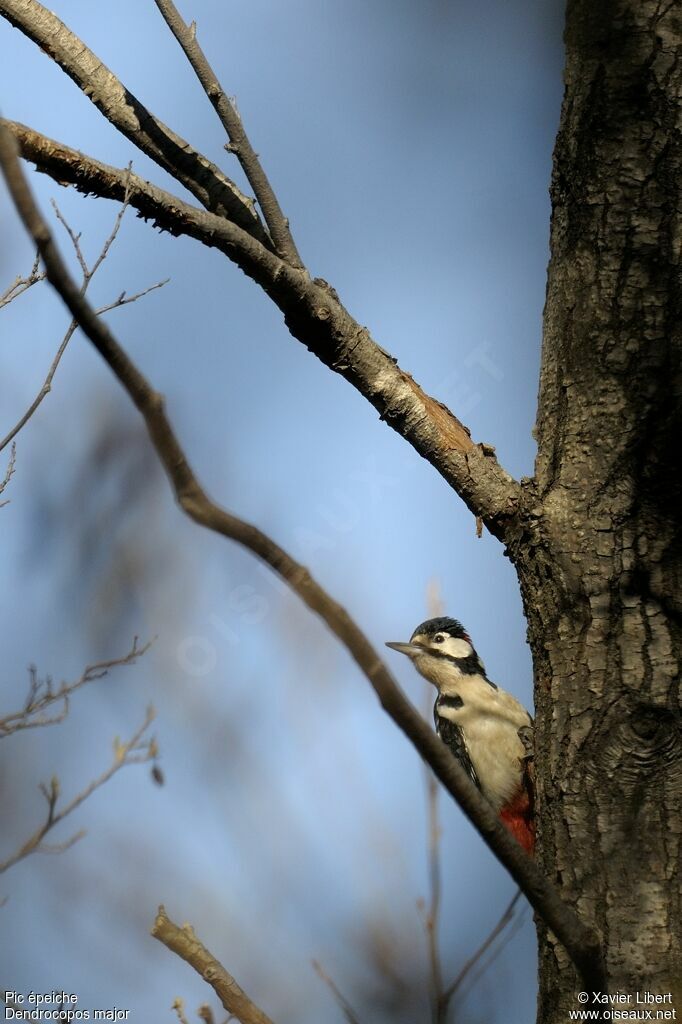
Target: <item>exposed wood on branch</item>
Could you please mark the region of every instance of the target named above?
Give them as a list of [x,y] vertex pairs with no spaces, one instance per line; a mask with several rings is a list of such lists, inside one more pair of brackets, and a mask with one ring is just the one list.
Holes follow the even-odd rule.
[[45,820],[22,845],[22,846],[0,864],[0,873],[3,873],[20,861],[34,853],[59,853],[71,847],[85,835],[84,831],[79,831],[62,843],[48,844],[44,843],[45,836],[49,833],[110,779],[125,766],[155,761],[158,754],[156,742],[153,738],[143,739],[155,716],[153,708],[149,707],[142,724],[129,741],[123,743],[116,741],[112,763],[105,771],[65,805],[59,806],[60,786],[57,776],[53,776],[49,785],[41,785],[41,790],[47,804]]

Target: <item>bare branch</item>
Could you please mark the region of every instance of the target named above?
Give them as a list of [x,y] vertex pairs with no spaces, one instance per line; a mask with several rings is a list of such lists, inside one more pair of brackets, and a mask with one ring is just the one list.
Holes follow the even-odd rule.
[[[0,864],[0,873],[4,872],[21,860],[36,852],[55,852],[55,847],[51,845],[44,847],[43,840],[48,833],[75,810],[124,766],[147,762],[156,758],[158,754],[157,746],[153,738],[142,743],[142,738],[154,718],[153,708],[148,708],[143,724],[127,743],[120,743],[117,739],[114,746],[114,759],[111,766],[61,809],[57,809],[60,792],[59,781],[54,775],[48,787],[44,784],[40,786],[47,803],[47,813],[45,821],[14,854]],[[81,831],[61,845],[65,849],[72,845],[86,833]]]
[[50,393],[54,376],[68,344],[78,326],[76,321],[72,321],[67,330],[58,349],[41,388],[31,404],[14,426],[0,442],[0,452],[13,441],[21,430],[34,414],[46,396]]
[[[13,443],[8,464],[4,477],[0,483],[0,494],[2,494],[9,482],[15,470],[16,458],[16,447]],[[8,501],[4,501],[0,503],[0,508],[9,503]]]
[[[214,215],[202,212],[132,174],[129,179],[130,205],[172,234],[185,234],[221,251],[262,287],[283,312],[289,331],[333,371],[342,375],[378,410],[381,417],[436,469],[494,535],[505,541],[514,537],[521,488],[499,464],[490,445],[474,443],[467,429],[444,405],[421,388],[343,307],[332,288],[319,278],[311,281],[305,272],[294,269],[269,252],[238,227]],[[75,184],[79,190],[109,198],[123,198],[125,173],[68,148],[16,122],[3,122],[20,144],[22,155],[58,180]]]
[[[86,667],[79,679],[73,682],[63,682],[55,689],[49,676],[44,679],[39,678],[34,666],[29,669],[29,688],[23,709],[0,718],[0,739],[16,732],[56,724],[64,720],[68,713],[70,697],[78,690],[84,686],[107,675],[112,668],[134,664],[150,647],[150,642],[139,648],[135,636],[130,652],[119,658],[95,663]],[[56,704],[61,706],[47,715],[48,709],[52,709]]]
[[125,188],[122,202],[117,212],[112,228],[91,268],[88,265],[80,246],[81,232],[76,234],[61,212],[60,208],[54,199],[50,201],[58,219],[65,229],[70,238],[83,275],[82,293],[85,293],[90,282],[108,255],[111,248],[118,235],[126,211],[130,203],[131,187],[132,163],[129,163],[124,173]]
[[49,280],[144,417],[153,444],[181,507],[192,520],[243,545],[269,565],[330,628],[366,675],[384,708],[421,754],[542,917],[562,943],[582,976],[586,989],[601,990],[605,977],[600,939],[596,931],[583,923],[571,908],[564,904],[558,891],[502,825],[492,807],[469,778],[465,770],[403,694],[370,642],[344,609],[312,577],[310,572],[256,527],[233,516],[210,499],[195,476],[166,415],[162,397],[156,393],[76,287],[54,243],[48,227],[34,201],[18,161],[12,136],[0,127],[0,160],[11,196],[24,223],[40,250]]
[[179,181],[203,206],[233,221],[268,248],[273,246],[255,210],[252,203],[220,169],[154,116],[120,81],[106,66],[57,16],[35,0],[0,0],[0,14],[35,43],[59,65],[110,122],[138,148]]
[[244,129],[241,118],[233,103],[227,95],[196,38],[196,24],[186,25],[172,0],[155,0],[158,9],[186,56],[207,96],[217,113],[230,141],[225,148],[236,155],[259,203],[278,255],[293,267],[302,268],[302,263],[286,219],[275,194]]
[[68,839],[59,843],[41,843],[37,851],[43,854],[61,854],[69,849],[79,841],[86,836],[85,830],[80,830]]
[[317,960],[313,959],[312,964],[313,968],[321,979],[329,988],[337,1004],[341,1010],[348,1024],[360,1024],[360,1018],[333,980],[325,971],[322,966]]
[[36,254],[35,260],[29,275],[25,278],[18,276],[0,296],[0,309],[7,305],[37,283],[45,279],[45,274],[39,271],[39,254]]
[[503,929],[497,932],[493,941],[488,947],[486,951],[489,955],[480,957],[476,965],[476,970],[468,973],[465,980],[469,980],[469,990],[475,986],[479,979],[490,968],[506,946],[511,942],[523,923],[523,908],[519,914],[505,922]]
[[151,932],[152,936],[185,961],[210,984],[226,1010],[244,1024],[272,1024],[271,1019],[257,1007],[229,973],[203,945],[196,936],[190,925],[177,926],[167,917],[164,906],[160,906]]
[[439,940],[440,913],[442,885],[440,859],[440,840],[441,832],[438,811],[438,785],[435,777],[426,764],[427,777],[426,779],[427,791],[428,823],[428,853],[430,898],[428,905],[422,905],[427,942],[431,979],[432,1024],[443,1024],[445,1017],[443,1009],[443,982]]

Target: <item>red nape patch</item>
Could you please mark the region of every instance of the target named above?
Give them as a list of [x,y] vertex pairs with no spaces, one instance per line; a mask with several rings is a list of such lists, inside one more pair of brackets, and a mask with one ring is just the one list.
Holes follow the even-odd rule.
[[527,791],[523,788],[514,800],[500,811],[500,819],[517,841],[529,855],[533,856],[535,841],[535,824],[533,818],[533,810],[531,800]]

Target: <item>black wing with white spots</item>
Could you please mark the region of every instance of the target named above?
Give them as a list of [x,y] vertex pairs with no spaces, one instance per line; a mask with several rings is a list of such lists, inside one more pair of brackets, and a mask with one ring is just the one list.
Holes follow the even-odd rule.
[[461,728],[452,721],[439,713],[440,707],[459,707],[463,706],[462,698],[458,696],[439,696],[434,705],[434,718],[437,733],[460,763],[476,786],[481,789],[480,783],[475,769],[471,760]]

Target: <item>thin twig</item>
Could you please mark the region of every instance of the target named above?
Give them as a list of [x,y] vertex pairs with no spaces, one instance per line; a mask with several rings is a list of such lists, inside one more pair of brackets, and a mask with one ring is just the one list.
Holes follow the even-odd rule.
[[[150,707],[147,711],[142,725],[127,743],[115,742],[114,760],[108,769],[92,782],[61,809],[56,809],[60,793],[59,779],[53,776],[48,787],[44,784],[40,787],[48,806],[46,818],[44,822],[14,854],[0,864],[0,873],[3,873],[19,861],[36,852],[43,852],[43,839],[48,833],[75,810],[124,766],[154,760],[158,754],[157,746],[153,738],[142,743],[142,738],[154,718],[154,710]],[[79,832],[67,841],[65,848],[71,845],[84,835],[84,832]],[[48,846],[46,852],[54,852],[54,848]]]
[[[53,197],[50,201],[57,218],[64,228],[70,239],[83,274],[83,293],[87,287],[86,283],[92,275],[86,262],[80,244],[80,240],[82,236],[81,232],[76,233],[66,220]],[[120,219],[117,214],[115,232],[120,224]],[[121,209],[125,209],[128,200],[126,198]]]
[[35,260],[29,275],[25,278],[18,276],[0,296],[0,309],[7,305],[37,283],[44,280],[45,276],[44,272],[39,272],[39,254],[36,254]]
[[0,160],[11,196],[26,228],[39,247],[48,278],[145,419],[149,434],[182,509],[196,522],[245,546],[270,566],[309,607],[324,620],[365,674],[385,710],[418,750],[548,925],[565,947],[581,975],[586,990],[604,991],[606,979],[600,938],[596,930],[584,923],[562,899],[558,889],[540,870],[501,823],[491,804],[483,797],[459,763],[404,695],[367,637],[347,613],[313,578],[309,572],[259,529],[224,510],[208,497],[195,475],[167,417],[162,397],[154,390],[77,288],[55,245],[48,226],[37,207],[18,160],[13,136],[0,126]]
[[440,841],[441,831],[438,810],[438,784],[430,768],[426,765],[428,775],[426,780],[428,817],[428,853],[430,897],[428,907],[424,907],[424,921],[426,933],[431,977],[432,1024],[441,1024],[444,1019],[441,1009],[443,998],[443,976],[439,942],[440,916],[442,885],[440,857]]
[[[80,245],[81,234],[74,231],[63,215],[56,202],[51,200],[56,216],[65,229],[69,236],[82,272],[81,294],[85,294],[92,279],[104,261],[119,231],[124,213],[130,202],[130,186],[131,164],[126,171],[128,180],[124,193],[122,204],[117,213],[113,227],[92,267],[88,267]],[[58,349],[41,388],[31,404],[14,426],[0,442],[1,452],[18,434],[35,412],[51,390],[54,376],[64,353],[79,324],[73,319],[67,329]],[[159,282],[132,296],[125,298],[125,291],[112,303],[97,310],[98,315],[133,302],[168,282]],[[41,274],[39,279],[43,279],[45,275]]]
[[59,843],[41,843],[38,852],[42,854],[61,854],[69,849],[87,834],[85,830],[80,830],[68,839]]
[[[2,494],[7,486],[15,470],[16,460],[16,445],[12,444],[9,461],[4,477],[0,483],[0,494]],[[7,500],[0,502],[0,508],[9,503]]]
[[116,300],[96,310],[98,316],[110,311],[135,302],[153,291],[164,287],[170,280],[170,278],[166,278],[130,296],[129,297],[125,291],[120,294]]
[[[44,679],[39,678],[34,667],[29,668],[29,690],[23,709],[0,717],[0,739],[8,735],[24,730],[56,724],[64,720],[68,713],[70,697],[80,688],[107,675],[112,668],[134,664],[150,647],[150,642],[138,648],[138,638],[135,636],[130,652],[119,658],[98,662],[86,667],[78,680],[69,683],[63,682],[55,689],[49,676]],[[46,714],[47,710],[58,703],[63,706],[54,713]]]
[[461,999],[471,990],[486,971],[493,965],[504,949],[513,939],[523,924],[523,909],[518,915],[514,917],[505,930],[496,936],[495,943],[489,947],[486,957],[479,960],[477,969],[469,974],[466,979],[469,983],[467,990],[457,989]]
[[311,962],[314,969],[323,982],[327,985],[344,1016],[348,1024],[360,1024],[360,1018],[352,1006],[341,992],[333,980],[325,971],[322,966],[317,960],[313,959]]
[[126,211],[130,203],[131,191],[132,161],[125,170],[123,200],[117,212],[112,228],[99,253],[92,267],[89,268],[81,249],[80,244],[81,233],[76,234],[63,216],[55,200],[51,200],[55,214],[66,230],[72,242],[75,252],[83,273],[83,282],[82,291],[84,295],[90,281],[105,260],[118,234]]
[[245,131],[241,118],[233,102],[226,93],[197,40],[195,22],[188,26],[181,17],[172,0],[155,0],[158,9],[186,56],[209,100],[213,106],[229,139],[229,143],[225,148],[236,155],[258,201],[279,256],[293,267],[301,268],[303,264],[290,231],[288,221],[281,209],[277,198]]
[[229,973],[198,939],[190,925],[185,924],[181,928],[169,919],[163,906],[160,906],[151,932],[152,936],[185,961],[210,984],[226,1010],[237,1018],[243,1024],[272,1024],[271,1020],[248,996]]
[[68,327],[51,365],[42,387],[31,404],[18,421],[0,443],[0,452],[11,442],[13,443],[15,438],[28,421],[34,414],[46,396],[50,393],[53,379],[62,357],[70,340],[78,326],[74,319]]
[[[443,1024],[447,1007],[444,1002],[442,961],[439,944],[442,879],[440,856],[441,829],[439,819],[439,792],[436,779],[428,764],[425,764],[425,776],[427,811],[427,844],[430,899],[428,906],[424,908],[424,921],[427,940],[431,980],[432,1024]],[[431,580],[427,589],[427,606],[430,617],[436,617],[443,614],[443,607],[438,580]],[[433,699],[431,686],[426,683],[425,690],[426,717],[430,719]]]

